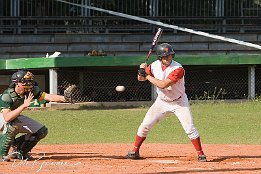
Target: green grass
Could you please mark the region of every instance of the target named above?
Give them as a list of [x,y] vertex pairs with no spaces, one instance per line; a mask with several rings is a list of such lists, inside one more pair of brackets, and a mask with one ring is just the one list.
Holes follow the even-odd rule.
[[[138,128],[148,108],[126,109],[102,109],[86,108],[82,110],[53,110],[25,111],[23,114],[33,118],[46,125],[49,129],[49,133],[47,137],[40,142],[43,144],[100,143],[133,143]],[[256,102],[234,103],[233,104],[223,103],[216,103],[210,102],[208,103],[202,103],[192,104],[191,107],[195,124],[201,136],[202,142],[205,144],[261,144],[261,102]],[[147,138],[146,142],[161,143],[191,143],[184,132],[177,118],[170,114],[166,119],[161,122],[154,127]]]

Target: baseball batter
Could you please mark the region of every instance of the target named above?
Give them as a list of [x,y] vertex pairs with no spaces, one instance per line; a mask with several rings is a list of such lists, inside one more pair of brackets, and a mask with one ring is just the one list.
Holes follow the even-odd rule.
[[140,69],[138,71],[138,80],[143,81],[147,80],[157,87],[157,93],[158,95],[154,104],[150,107],[145,116],[143,121],[140,126],[139,126],[134,144],[133,150],[128,152],[127,158],[134,159],[139,159],[140,155],[139,150],[143,142],[146,138],[149,132],[153,127],[157,123],[164,119],[168,113],[174,113],[179,120],[185,132],[189,137],[197,152],[198,157],[198,161],[202,162],[206,162],[207,160],[202,149],[199,133],[198,132],[194,125],[192,116],[187,96],[185,92],[185,87],[184,76],[185,72],[181,64],[173,60],[175,53],[171,45],[167,43],[163,43],[158,46],[156,52],[158,59],[148,66],[144,63],[140,65]]
[[[32,157],[28,154],[37,143],[47,135],[48,131],[47,127],[40,123],[32,119],[20,114],[24,109],[30,106],[32,99],[60,102],[71,102],[72,97],[58,95],[52,94],[48,94],[39,90],[39,87],[33,78],[34,76],[31,72],[24,70],[19,70],[12,75],[12,82],[9,86],[3,93],[0,97],[0,106],[1,110],[0,117],[0,130],[3,132],[0,136],[0,162],[10,161],[10,158],[28,160]],[[13,147],[13,152],[8,155],[8,153],[11,147]],[[17,138],[16,137],[19,133],[23,133],[23,135]]]

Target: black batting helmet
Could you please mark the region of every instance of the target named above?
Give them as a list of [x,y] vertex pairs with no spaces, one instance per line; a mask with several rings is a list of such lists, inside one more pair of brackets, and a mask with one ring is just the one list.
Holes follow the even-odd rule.
[[175,53],[171,45],[167,43],[163,43],[157,46],[157,48],[156,53],[159,59],[160,59],[164,56],[173,55],[174,58]]

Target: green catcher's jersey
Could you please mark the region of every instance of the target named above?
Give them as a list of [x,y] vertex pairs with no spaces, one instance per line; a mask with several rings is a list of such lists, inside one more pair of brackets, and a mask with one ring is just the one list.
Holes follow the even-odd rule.
[[[0,96],[0,110],[5,109],[7,109],[14,110],[20,106],[24,103],[24,97],[19,96],[15,91],[15,85],[10,85],[10,87],[5,90]],[[45,94],[45,93],[40,91],[39,86],[34,86],[33,89],[34,99],[38,99],[43,97],[41,96]]]

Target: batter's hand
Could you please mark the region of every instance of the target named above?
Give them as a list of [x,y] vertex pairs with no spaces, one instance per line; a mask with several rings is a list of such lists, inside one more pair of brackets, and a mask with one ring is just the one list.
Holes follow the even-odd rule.
[[139,68],[140,67],[138,71],[138,75],[142,77],[145,77],[145,79],[147,75],[146,71],[147,65],[146,63],[144,63],[140,64]]
[[146,78],[147,76],[147,74],[144,68],[139,68],[138,73],[138,75]]
[[146,63],[142,63],[141,65],[140,63],[140,68],[144,68],[145,70],[147,68],[147,64]]
[[146,81],[147,73],[146,72],[147,64],[145,63],[141,63],[143,64],[140,64],[138,72],[138,80],[141,81]]

